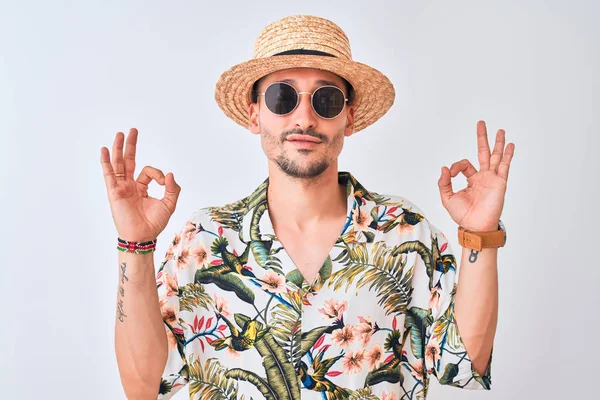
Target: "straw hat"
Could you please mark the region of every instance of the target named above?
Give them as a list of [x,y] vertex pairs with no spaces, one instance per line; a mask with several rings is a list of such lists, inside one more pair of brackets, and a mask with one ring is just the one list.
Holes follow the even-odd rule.
[[215,88],[215,100],[226,115],[240,125],[248,129],[249,123],[248,108],[250,104],[253,84],[262,77],[278,70],[302,67],[316,68],[332,72],[346,79],[354,88],[355,96],[351,104],[355,105],[355,119],[354,132],[360,131],[373,123],[384,115],[394,102],[395,90],[389,79],[379,71],[365,64],[352,60],[349,40],[341,28],[327,19],[308,15],[296,15],[283,18],[268,25],[262,30],[255,43],[253,58],[229,68],[220,77]]

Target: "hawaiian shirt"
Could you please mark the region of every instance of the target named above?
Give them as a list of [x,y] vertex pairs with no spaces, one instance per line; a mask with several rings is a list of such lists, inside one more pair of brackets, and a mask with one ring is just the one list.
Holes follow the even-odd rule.
[[406,198],[369,191],[348,172],[339,171],[337,180],[347,188],[347,220],[344,228],[312,284],[305,280],[278,240],[269,217],[267,198],[268,178],[245,198],[223,206],[201,208],[195,211],[175,236],[156,274],[157,289],[169,345],[168,359],[162,378],[158,399],[168,399],[189,383],[189,399],[268,399],[272,400],[347,399],[425,399],[432,375],[442,384],[461,388],[491,390],[491,356],[484,376],[480,376],[471,364],[455,320],[454,301],[458,280],[457,262],[446,236],[426,218],[421,210]]

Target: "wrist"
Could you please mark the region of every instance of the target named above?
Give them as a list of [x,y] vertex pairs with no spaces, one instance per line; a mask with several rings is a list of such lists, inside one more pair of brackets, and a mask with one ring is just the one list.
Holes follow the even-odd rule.
[[499,229],[499,222],[496,222],[491,224],[489,223],[478,224],[464,225],[460,225],[460,227],[468,231],[475,232],[486,232],[495,231]]
[[154,252],[156,248],[157,239],[144,241],[143,242],[129,241],[123,239],[119,237],[118,239],[117,250],[124,252],[139,254],[146,254]]

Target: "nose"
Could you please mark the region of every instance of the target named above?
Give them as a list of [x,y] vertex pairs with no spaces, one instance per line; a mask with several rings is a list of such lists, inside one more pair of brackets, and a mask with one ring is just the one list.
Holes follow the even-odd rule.
[[311,97],[310,93],[300,92],[299,95],[299,102],[296,108],[292,114],[293,121],[296,127],[305,130],[309,128],[315,129],[317,121],[317,116],[311,105]]

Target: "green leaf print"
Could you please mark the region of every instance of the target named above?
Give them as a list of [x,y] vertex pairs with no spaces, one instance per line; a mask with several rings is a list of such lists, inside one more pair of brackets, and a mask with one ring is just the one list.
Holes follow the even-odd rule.
[[255,207],[252,212],[252,219],[250,229],[250,237],[252,241],[256,241],[261,240],[261,237],[259,225],[260,220],[265,212],[267,211],[267,205],[266,200],[262,202]]
[[195,283],[191,283],[179,287],[180,309],[189,312],[193,312],[195,307],[201,307],[207,310],[214,304],[213,299],[206,292],[203,285]]
[[272,248],[274,240],[264,240],[263,236],[260,232],[260,226],[259,222],[263,215],[267,211],[266,197],[261,199],[254,207],[252,211],[252,220],[249,235],[250,233],[250,240],[249,244],[253,254],[253,256],[258,265],[264,268],[271,269],[279,274],[283,275],[281,261],[273,255],[275,254],[284,248],[282,246],[277,249]]
[[439,379],[440,384],[447,384],[451,383],[458,373],[459,369],[458,365],[451,363],[447,363],[445,369],[443,376]]
[[195,283],[209,284],[213,283],[223,290],[235,293],[238,298],[246,303],[253,304],[255,299],[254,292],[247,287],[236,275],[232,273],[224,274],[212,273],[206,269],[201,269],[196,272],[195,279]]
[[373,232],[369,232],[363,231],[363,236],[364,234],[368,243],[372,243],[374,241],[375,235]]
[[302,357],[311,349],[314,344],[324,333],[331,328],[328,326],[322,326],[313,329],[307,332],[302,333],[301,338],[301,352],[300,357]]
[[266,371],[268,383],[276,394],[278,400],[300,400],[299,380],[293,365],[288,361],[285,351],[277,344],[271,333],[267,332],[261,339],[256,341],[255,347],[263,358],[263,364]]
[[374,222],[378,221],[379,217],[379,210],[380,206],[379,205],[374,207],[371,210],[370,215]]
[[410,330],[411,348],[413,355],[417,358],[424,358],[424,354],[423,343],[427,328],[433,322],[429,310],[424,309],[417,307],[412,307],[406,311],[405,328]]
[[336,291],[345,286],[346,292],[354,283],[357,295],[359,289],[370,283],[369,290],[374,290],[379,299],[378,304],[384,307],[386,314],[402,314],[411,300],[413,291],[412,282],[414,266],[404,272],[405,262],[403,256],[394,256],[393,253],[396,247],[388,248],[384,242],[378,242],[371,245],[364,243],[359,243],[343,251],[334,261],[341,261],[346,266],[330,276],[329,285]]
[[243,218],[243,212],[239,212],[242,210],[229,210],[223,207],[209,207],[208,209],[211,216],[213,220],[222,225],[234,231],[239,232],[241,231],[241,229]]
[[[247,322],[251,321],[251,318],[243,314],[239,313],[234,313],[234,318],[239,327],[242,328],[246,325]],[[259,331],[263,329],[263,324],[258,321],[256,321],[257,330],[259,330]]]
[[350,400],[379,400],[380,398],[373,394],[371,388],[363,388],[361,389],[354,390],[347,394],[349,395],[343,398],[345,399]]
[[437,337],[441,338],[442,341],[448,330],[450,326],[450,322],[453,321],[452,311],[452,307],[447,307],[444,313],[436,322],[433,330],[433,334]]
[[[314,283],[313,290],[318,290],[326,280],[330,277],[333,267],[332,260],[330,256],[328,255],[323,264],[319,270],[318,277]],[[294,269],[286,275],[286,280],[295,284],[298,288],[302,288],[304,283],[304,278],[298,269]],[[306,286],[310,286],[308,282]]]
[[330,256],[328,255],[324,263],[320,269],[318,274],[320,283],[322,283],[326,281],[330,276],[333,268],[332,260]]
[[400,245],[394,247],[391,253],[394,256],[396,256],[403,253],[407,254],[413,252],[417,252],[425,265],[427,274],[429,278],[429,289],[431,290],[432,286],[432,282],[434,265],[434,261],[436,258],[432,256],[430,249],[420,241],[416,240],[414,241],[409,241],[405,242]]
[[255,260],[258,265],[264,268],[273,270],[279,274],[283,275],[282,264],[278,257],[273,256],[282,249],[282,247],[275,250],[272,249],[273,244],[273,240],[254,240],[249,243],[253,256]]
[[291,271],[286,275],[286,280],[293,283],[299,288],[301,288],[304,279],[300,272],[296,269],[295,269]]
[[[301,351],[301,323],[299,311],[282,304],[277,304],[271,310],[270,331],[277,342],[285,351],[289,362],[293,365],[297,366],[302,356]],[[283,294],[286,299],[294,306],[295,301],[289,295]]]
[[202,366],[199,356],[194,359],[192,354],[189,361],[189,395],[190,399],[194,398],[197,394],[199,399],[214,400],[233,400],[237,399],[238,386],[235,380],[226,376],[227,369],[215,358],[208,358]]
[[267,179],[257,187],[255,191],[246,198],[246,208],[250,210],[255,208],[262,204],[266,203],[267,199],[266,195],[268,184],[268,179]]
[[253,372],[238,368],[234,368],[229,370],[226,374],[227,377],[238,380],[243,380],[249,382],[255,386],[262,394],[266,400],[278,400],[277,395],[265,379]]
[[401,372],[401,368],[400,359],[394,358],[389,362],[370,372],[367,376],[365,380],[365,386],[371,386],[379,383],[384,381],[392,383],[403,383],[404,378]]

